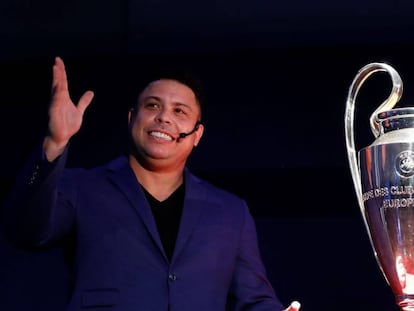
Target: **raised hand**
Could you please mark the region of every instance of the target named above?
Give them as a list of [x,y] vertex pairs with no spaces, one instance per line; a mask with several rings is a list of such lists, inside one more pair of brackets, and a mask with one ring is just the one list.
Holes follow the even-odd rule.
[[52,161],[61,154],[72,136],[78,132],[81,127],[83,118],[84,112],[91,102],[93,98],[94,94],[92,91],[86,91],[81,97],[76,105],[74,103],[71,99],[69,94],[67,77],[64,63],[62,59],[56,56],[53,68],[53,75],[51,101],[49,109],[49,115],[48,134],[45,139],[43,146],[48,160]]

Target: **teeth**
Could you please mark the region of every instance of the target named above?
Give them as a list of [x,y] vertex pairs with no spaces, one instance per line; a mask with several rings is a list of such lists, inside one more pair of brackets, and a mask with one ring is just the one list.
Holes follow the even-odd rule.
[[172,140],[172,137],[164,133],[158,132],[150,132],[150,135],[158,138],[164,139],[170,141]]

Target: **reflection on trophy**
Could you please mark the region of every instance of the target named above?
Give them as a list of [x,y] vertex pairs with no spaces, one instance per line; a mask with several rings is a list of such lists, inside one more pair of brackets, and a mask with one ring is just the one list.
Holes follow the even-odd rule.
[[[402,310],[414,310],[414,108],[393,108],[402,95],[402,82],[398,73],[389,65],[382,63],[371,63],[360,69],[353,81],[349,90],[346,104],[345,121],[346,144],[350,168],[355,189],[363,218],[377,262],[396,298],[396,302]],[[393,87],[390,96],[373,113],[370,118],[370,125],[375,138],[372,144],[356,153],[354,137],[354,122],[355,100],[361,86],[371,74],[381,71],[388,73],[392,80]]]

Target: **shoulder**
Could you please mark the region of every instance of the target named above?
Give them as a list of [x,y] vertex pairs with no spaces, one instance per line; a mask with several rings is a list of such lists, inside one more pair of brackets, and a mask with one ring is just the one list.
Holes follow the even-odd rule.
[[213,202],[218,202],[216,203],[223,202],[230,203],[238,205],[246,205],[244,198],[237,194],[228,190],[223,188],[216,185],[210,181],[204,178],[202,178],[192,173],[187,169],[185,174],[187,183],[190,190],[199,191],[204,193],[206,200]]
[[89,180],[95,178],[102,178],[103,176],[110,175],[124,168],[128,168],[128,162],[126,156],[120,156],[110,160],[102,164],[91,167],[72,167],[66,168],[65,172],[65,176],[70,179],[76,179],[80,181],[85,180]]

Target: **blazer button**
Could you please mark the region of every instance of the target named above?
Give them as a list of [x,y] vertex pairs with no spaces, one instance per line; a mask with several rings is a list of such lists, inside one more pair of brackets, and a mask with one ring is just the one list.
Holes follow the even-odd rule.
[[170,273],[168,277],[170,281],[174,281],[178,278],[177,277],[174,273]]

